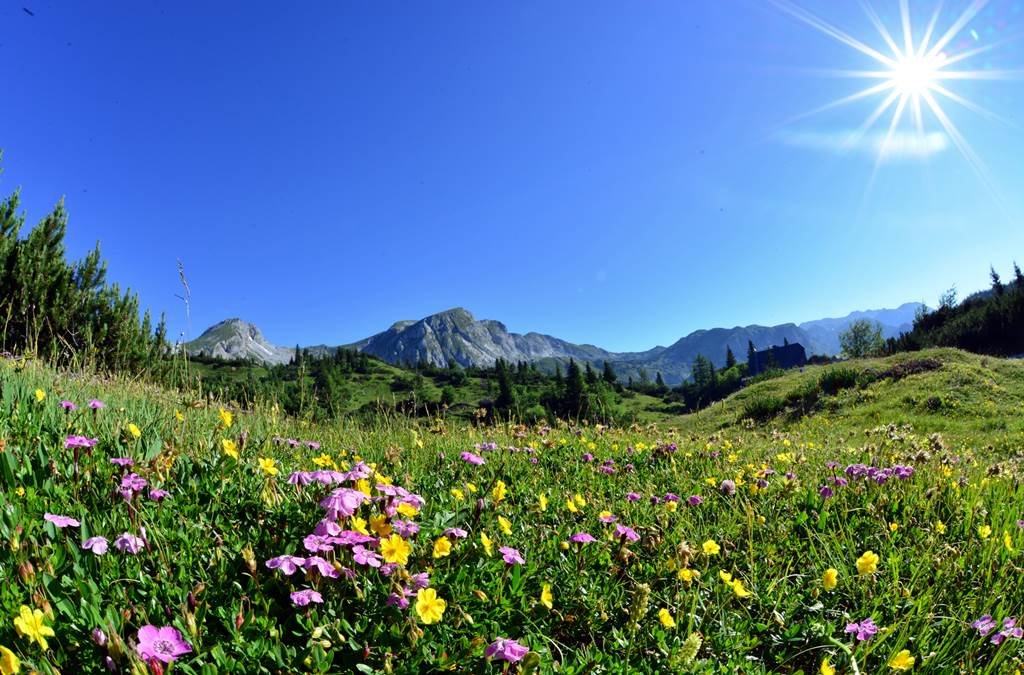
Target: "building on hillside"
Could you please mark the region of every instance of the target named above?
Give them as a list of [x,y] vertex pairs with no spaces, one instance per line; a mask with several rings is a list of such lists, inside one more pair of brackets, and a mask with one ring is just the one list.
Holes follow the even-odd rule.
[[807,361],[805,349],[800,343],[792,343],[781,346],[773,346],[768,349],[753,352],[752,356],[748,361],[748,376],[754,376],[773,368],[787,369],[804,366]]

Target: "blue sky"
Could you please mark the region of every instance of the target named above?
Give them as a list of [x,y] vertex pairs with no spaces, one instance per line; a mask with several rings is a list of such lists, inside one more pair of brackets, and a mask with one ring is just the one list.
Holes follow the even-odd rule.
[[[1023,82],[1016,79],[951,82],[954,92],[1009,120],[995,121],[950,101],[942,107],[988,169],[982,181],[934,118],[924,118],[933,145],[923,153],[892,153],[876,167],[875,147],[890,115],[844,153],[835,150],[881,101],[872,97],[799,120],[791,119],[872,83],[826,76],[814,70],[877,68],[870,58],[822,34],[766,0],[698,2],[332,3],[64,3],[47,0],[1,0],[0,63],[4,63],[5,103],[0,111],[0,147],[5,150],[0,192],[20,187],[30,223],[38,220],[64,194],[70,214],[69,253],[79,257],[99,239],[113,279],[138,291],[145,306],[166,311],[173,331],[196,336],[212,322],[235,315],[256,322],[275,343],[344,343],[384,329],[392,322],[460,305],[520,332],[535,330],[620,351],[666,344],[697,328],[806,320],[935,297],[954,282],[964,292],[986,286],[989,263],[1007,272],[1015,255],[1024,261],[1024,164]],[[1024,30],[1020,1],[991,0],[946,48],[950,55],[994,44]],[[804,7],[882,51],[886,46],[857,3],[804,0]],[[964,63],[991,72],[1024,68],[1024,42],[1007,42]],[[176,267],[181,258],[192,288],[192,315],[186,327]],[[898,1],[873,0],[881,19],[899,36]],[[910,0],[915,31],[922,32],[935,4]],[[941,33],[968,2],[949,0],[937,24]]]

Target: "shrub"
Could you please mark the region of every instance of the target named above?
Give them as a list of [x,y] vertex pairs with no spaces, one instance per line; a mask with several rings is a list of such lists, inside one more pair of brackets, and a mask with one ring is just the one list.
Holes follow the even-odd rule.
[[768,395],[756,395],[746,402],[743,411],[742,417],[752,419],[759,422],[764,422],[774,417],[785,409],[785,402],[776,396]]
[[828,395],[834,395],[843,389],[851,388],[857,386],[858,374],[856,370],[848,368],[834,368],[822,374],[819,379],[819,385],[822,391]]

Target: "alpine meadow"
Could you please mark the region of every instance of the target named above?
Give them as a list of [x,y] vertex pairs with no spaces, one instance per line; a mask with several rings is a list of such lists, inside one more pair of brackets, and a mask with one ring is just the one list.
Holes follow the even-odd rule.
[[724,0],[714,3],[314,3],[292,7],[267,2],[70,4],[0,3],[0,61],[11,65],[0,142],[0,675],[289,673],[716,674],[1024,673],[1024,339],[1024,199],[1021,194],[1024,5],[1014,0]]

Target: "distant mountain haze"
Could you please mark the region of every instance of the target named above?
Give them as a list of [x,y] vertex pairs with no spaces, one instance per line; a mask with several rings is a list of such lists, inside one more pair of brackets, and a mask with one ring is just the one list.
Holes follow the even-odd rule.
[[[534,362],[547,371],[571,359],[600,366],[607,360],[622,380],[629,377],[640,378],[643,371],[652,381],[659,371],[668,384],[678,384],[689,377],[692,362],[701,353],[719,367],[725,365],[727,348],[731,348],[738,361],[745,361],[749,340],[758,350],[787,342],[803,344],[808,354],[836,355],[839,351],[839,334],[855,320],[864,318],[880,323],[884,337],[892,337],[909,330],[921,303],[906,303],[897,308],[853,312],[844,317],[822,319],[796,324],[705,329],[694,331],[667,347],[660,346],[641,352],[611,352],[593,345],[571,343],[549,335],[533,332],[522,334],[510,332],[500,321],[476,319],[466,308],[454,308],[419,319],[398,321],[386,330],[353,343],[339,346],[365,352],[393,364],[414,364],[422,362],[444,367],[452,363],[462,366],[491,366],[497,360]],[[185,345],[189,354],[231,359],[249,359],[268,364],[287,363],[294,355],[294,349],[270,344],[256,326],[236,318],[223,321],[206,330],[201,336]],[[329,353],[340,347],[318,345],[306,348],[315,354]]]

